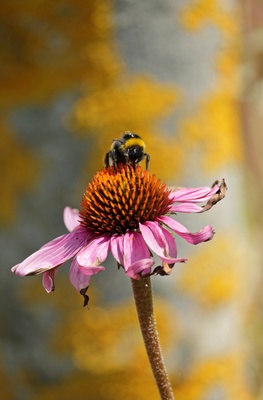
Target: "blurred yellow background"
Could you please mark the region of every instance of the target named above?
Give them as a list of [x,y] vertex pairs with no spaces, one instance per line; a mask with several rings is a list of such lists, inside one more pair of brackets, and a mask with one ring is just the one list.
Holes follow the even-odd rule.
[[66,232],[62,218],[63,208],[67,205],[78,208],[87,184],[95,172],[102,167],[103,157],[114,139],[128,129],[142,136],[151,157],[150,170],[171,186],[210,186],[215,179],[225,178],[229,188],[226,199],[206,214],[177,217],[193,231],[211,223],[217,233],[212,241],[193,248],[178,240],[179,257],[189,257],[188,263],[175,267],[171,277],[152,277],[158,328],[176,400],[263,400],[262,249],[262,215],[261,211],[263,182],[262,145],[263,5],[259,0],[223,0],[155,1],[123,0],[107,1],[56,0],[10,0],[0,4],[0,30],[1,34],[0,65],[1,94],[0,99],[0,167],[1,171],[0,214],[1,277],[0,374],[1,399],[6,400],[83,400],[126,400],[159,399],[143,346],[133,302],[129,279],[117,267],[111,258],[106,264],[106,271],[91,280],[89,311],[82,308],[82,298],[69,283],[66,266],[58,273],[55,293],[47,295],[42,287],[40,277],[20,279],[9,270],[49,240]]

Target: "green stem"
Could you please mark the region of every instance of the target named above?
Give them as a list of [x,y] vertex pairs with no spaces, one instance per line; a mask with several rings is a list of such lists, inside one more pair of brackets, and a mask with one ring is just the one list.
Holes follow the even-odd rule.
[[139,280],[131,279],[134,297],[139,321],[147,353],[158,389],[162,400],[174,400],[173,392],[166,369],[163,358],[159,338],[153,306],[153,297],[150,276]]

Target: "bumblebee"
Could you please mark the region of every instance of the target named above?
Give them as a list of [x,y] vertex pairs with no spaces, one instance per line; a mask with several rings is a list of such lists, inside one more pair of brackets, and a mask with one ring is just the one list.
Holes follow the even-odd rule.
[[145,159],[146,166],[146,170],[148,169],[149,165],[150,158],[149,154],[145,153],[145,144],[141,137],[134,133],[128,131],[123,134],[122,138],[113,140],[111,148],[106,154],[104,160],[105,166],[108,167],[112,164],[116,170],[119,163],[124,165],[129,164],[134,166],[140,162]]

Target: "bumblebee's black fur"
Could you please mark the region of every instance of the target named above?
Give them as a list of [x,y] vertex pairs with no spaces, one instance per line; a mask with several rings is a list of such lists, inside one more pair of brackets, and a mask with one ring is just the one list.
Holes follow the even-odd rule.
[[113,165],[116,170],[118,164],[127,165],[127,164],[135,166],[144,159],[146,164],[146,170],[148,169],[149,165],[150,158],[149,154],[145,153],[145,144],[141,137],[134,133],[129,132],[125,132],[121,139],[115,139],[112,144],[111,149],[107,152],[105,156],[104,161],[106,167]]

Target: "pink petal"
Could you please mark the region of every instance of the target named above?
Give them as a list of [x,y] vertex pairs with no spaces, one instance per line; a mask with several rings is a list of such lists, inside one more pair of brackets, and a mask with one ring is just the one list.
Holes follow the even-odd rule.
[[203,212],[203,207],[197,205],[193,203],[180,203],[182,204],[175,205],[170,207],[169,211],[171,212],[178,213],[176,212],[189,213],[194,213]]
[[110,246],[110,235],[102,235],[96,237],[86,246],[78,253],[77,257],[77,261],[81,267],[82,272],[84,273],[85,268],[93,267],[92,268],[99,266],[107,257],[109,252]]
[[210,225],[205,227],[199,231],[195,233],[190,233],[187,229],[186,227],[185,227],[177,221],[167,216],[163,216],[159,218],[158,219],[158,220],[166,225],[170,228],[176,233],[187,241],[192,244],[196,244],[207,241],[213,238],[214,232],[211,226]]
[[80,228],[72,232],[61,236],[53,240],[42,247],[37,251],[31,255],[21,263],[12,268],[12,271],[21,276],[32,275],[38,274],[52,269],[61,265],[66,261],[75,255],[85,244],[87,240],[88,235],[87,231],[82,228]]
[[[81,267],[78,263],[75,255],[71,264],[69,273],[69,277],[72,284],[83,297],[84,299],[84,306],[85,308],[88,304],[89,300],[89,295],[88,297],[87,292],[89,285],[90,281],[90,277],[92,274],[87,275],[83,273],[82,274]],[[85,272],[87,272],[86,269]]]
[[111,251],[113,255],[113,256],[121,266],[124,266],[124,235],[113,235],[111,238]]
[[80,292],[84,289],[85,290],[89,285],[90,280],[90,276],[86,275],[81,272],[79,264],[78,264],[76,256],[75,256],[72,261],[71,266],[70,264],[69,277],[70,281],[79,293]]
[[69,207],[65,207],[63,215],[64,223],[66,227],[70,232],[72,231],[80,225],[79,220],[79,212],[77,209],[73,209]]
[[114,235],[111,239],[111,250],[114,257],[118,262],[125,270],[127,275],[135,279],[140,279],[139,273],[145,274],[151,272],[151,267],[155,262],[150,258],[150,253],[143,239],[141,234],[137,232],[128,232],[124,235]]
[[159,223],[151,221],[147,221],[147,222],[143,224],[139,224],[140,228],[143,238],[148,246],[164,261],[168,263],[183,262],[187,259],[176,259],[177,253],[176,244],[174,239],[170,233],[165,229],[159,225]]
[[131,266],[127,268],[126,273],[126,275],[134,279],[140,279],[142,275],[143,276],[151,273],[151,268],[154,264],[154,260],[149,258],[145,259],[143,259],[139,260],[131,265]]
[[123,266],[126,272],[129,276],[133,277],[142,271],[151,267],[155,263],[152,259],[148,248],[140,232],[134,232],[127,232],[124,236],[124,264]]
[[52,269],[45,272],[44,272],[43,276],[42,281],[43,286],[47,292],[48,293],[53,292],[55,288],[54,281],[55,276],[57,271],[60,266],[57,267]]
[[101,272],[105,270],[105,267],[101,266],[92,265],[88,266],[85,266],[79,265],[80,272],[84,275],[91,277],[91,276]]
[[141,233],[135,231],[133,232],[127,232],[124,236],[124,264],[123,266],[125,270],[127,270],[135,263],[143,259],[151,259],[150,254],[150,253],[145,242],[142,237]]
[[211,188],[207,187],[193,188],[183,188],[176,191],[170,193],[169,197],[172,201],[177,202],[201,202],[206,201],[219,190],[219,187],[220,186],[216,185]]

